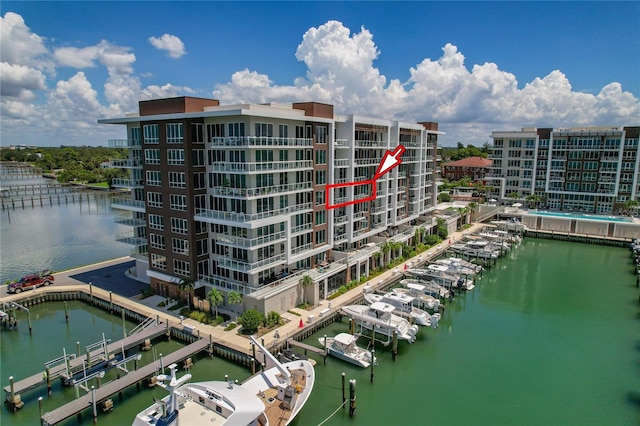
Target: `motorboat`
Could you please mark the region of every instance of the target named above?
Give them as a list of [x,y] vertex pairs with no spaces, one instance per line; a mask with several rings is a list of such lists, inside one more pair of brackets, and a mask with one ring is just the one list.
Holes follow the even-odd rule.
[[326,348],[328,353],[338,358],[359,366],[366,368],[370,366],[371,362],[376,362],[375,358],[369,350],[357,346],[357,336],[347,333],[340,333],[333,337],[322,337],[318,339],[321,345]]
[[450,290],[432,281],[418,280],[405,279],[400,281],[400,285],[406,286],[410,283],[416,283],[422,285],[423,287],[424,294],[432,296],[441,299],[449,299],[452,295]]
[[471,258],[492,259],[497,259],[500,255],[500,250],[493,247],[489,241],[481,240],[475,240],[464,243],[459,243],[449,246],[454,252]]
[[364,297],[367,302],[371,304],[378,302],[382,302],[391,305],[395,307],[394,313],[408,319],[413,323],[423,326],[433,327],[433,328],[437,327],[437,319],[432,321],[431,315],[425,311],[419,308],[413,306],[414,297],[404,293],[392,291],[384,294],[369,293],[365,292]]
[[251,341],[266,357],[268,366],[262,371],[241,384],[233,381],[211,381],[188,383],[192,375],[186,374],[180,378],[176,377],[177,364],[169,365],[171,375],[157,375],[158,383],[169,391],[169,395],[161,400],[154,400],[154,404],[137,414],[132,426],[170,426],[204,424],[261,426],[266,425],[287,425],[291,423],[309,398],[315,382],[315,372],[312,364],[306,360],[298,360],[282,364],[254,338],[250,337]]
[[395,331],[399,339],[406,340],[411,343],[415,340],[419,328],[415,325],[411,325],[409,321],[393,313],[396,307],[382,302],[374,302],[370,306],[364,305],[351,305],[343,306],[341,309],[344,314],[350,317],[362,328],[373,331],[377,334],[389,337],[388,343],[393,336]]
[[[477,274],[483,271],[484,269],[482,266],[468,261],[461,258],[453,257],[448,257],[450,258],[436,260],[436,263],[445,263],[457,265],[461,267],[469,269],[473,271]],[[441,262],[445,260],[447,262]]]
[[449,271],[459,275],[463,275],[468,277],[472,277],[476,275],[478,271],[475,264],[473,268],[471,268],[459,262],[462,259],[453,258],[445,258],[434,261],[434,264],[443,265],[447,267]]
[[[475,287],[474,283],[475,271],[465,267],[455,262],[449,261],[449,259],[440,259],[433,264],[428,266],[429,269],[440,271],[443,271],[458,278],[455,288],[459,288],[469,291]],[[447,268],[445,270],[441,267]]]
[[407,294],[414,298],[413,301],[413,305],[421,309],[439,312],[440,303],[439,299],[425,292],[425,287],[422,283],[422,281],[410,279],[401,280],[401,285],[406,286],[404,287],[393,288],[395,292],[400,293]]
[[409,269],[406,271],[409,275],[423,280],[432,281],[448,289],[451,289],[461,287],[465,284],[465,280],[450,270],[447,266],[438,264],[432,264],[422,269]]

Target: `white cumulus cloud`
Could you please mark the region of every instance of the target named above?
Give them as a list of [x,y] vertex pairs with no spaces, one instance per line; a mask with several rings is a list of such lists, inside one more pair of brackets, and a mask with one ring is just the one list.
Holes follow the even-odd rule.
[[173,59],[177,59],[181,57],[186,53],[184,44],[179,37],[165,33],[160,37],[149,37],[149,42],[157,49],[166,51],[168,56]]

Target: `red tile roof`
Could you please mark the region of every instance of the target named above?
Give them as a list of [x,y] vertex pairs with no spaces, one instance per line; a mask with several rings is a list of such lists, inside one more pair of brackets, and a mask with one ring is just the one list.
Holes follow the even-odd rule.
[[492,160],[487,159],[482,157],[470,157],[451,162],[445,163],[444,166],[461,167],[465,167],[484,168],[488,167],[492,164]]

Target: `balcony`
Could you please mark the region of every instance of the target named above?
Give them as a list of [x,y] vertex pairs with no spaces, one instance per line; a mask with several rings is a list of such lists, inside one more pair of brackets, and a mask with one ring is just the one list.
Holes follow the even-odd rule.
[[145,212],[145,201],[134,200],[121,198],[113,198],[111,202],[111,207],[115,209],[129,210],[138,212],[143,213]]
[[356,166],[364,166],[379,165],[381,161],[381,159],[377,158],[356,158],[355,161]]
[[266,137],[247,136],[243,137],[213,137],[209,143],[213,147],[294,147],[311,147],[313,144],[313,140],[309,138],[295,138],[273,137]]
[[125,217],[117,217],[117,215],[114,219],[114,223],[120,224],[133,227],[146,226],[146,220],[142,219],[137,219]]
[[134,231],[125,232],[116,234],[116,241],[127,244],[136,246],[140,246],[147,245],[147,238],[143,237],[135,236]]
[[275,256],[251,263],[236,260],[223,256],[214,256],[214,258],[217,262],[218,266],[242,272],[249,272],[281,263],[285,260],[285,254],[280,254]]
[[303,204],[291,206],[280,209],[258,213],[251,214],[204,209],[196,209],[195,220],[212,223],[221,222],[233,222],[246,223],[263,219],[267,219],[276,216],[289,214],[306,210],[312,210],[313,208],[312,203],[305,203]]
[[312,229],[312,223],[308,223],[300,225],[299,225],[292,228],[291,230],[291,234],[297,234],[303,232],[308,231]]
[[334,162],[334,166],[337,167],[349,167],[351,160],[347,159],[335,159]]
[[257,197],[272,194],[278,194],[290,192],[297,192],[311,189],[312,185],[311,181],[299,183],[255,188],[243,188],[221,187],[214,187],[209,190],[215,195],[226,196],[249,197]]
[[220,172],[237,172],[241,173],[286,170],[311,169],[313,168],[313,163],[309,160],[305,160],[303,161],[283,161],[261,162],[240,162],[214,163],[212,166],[212,170]]
[[347,139],[335,139],[334,142],[334,147],[339,148],[350,148],[349,144]]
[[109,162],[109,167],[114,168],[123,168],[128,169],[126,168],[137,169],[142,169],[142,161],[137,159],[111,159]]
[[130,148],[141,147],[141,140],[139,139],[111,139],[113,140],[108,140],[108,147],[111,148]]
[[355,147],[379,147],[384,148],[388,147],[388,142],[386,141],[380,141],[360,140],[356,140],[354,141]]
[[334,233],[334,243],[336,243],[340,241],[343,241],[347,239],[347,237],[346,233]]
[[296,247],[291,249],[291,253],[292,255],[296,255],[300,253],[311,249],[312,248],[312,244],[310,243],[304,245]]
[[348,219],[347,215],[343,215],[339,216],[334,216],[334,224],[338,224],[345,223],[349,220]]
[[402,156],[401,158],[403,163],[410,162],[418,162],[420,161],[420,157],[418,156]]
[[285,239],[285,232],[277,232],[277,233],[250,239],[248,238],[223,234],[217,234],[215,239],[219,243],[237,247],[250,248],[279,241]]
[[135,180],[119,178],[114,178],[111,183],[111,186],[117,188],[128,188],[126,189],[142,188],[143,186],[143,181],[141,180]]

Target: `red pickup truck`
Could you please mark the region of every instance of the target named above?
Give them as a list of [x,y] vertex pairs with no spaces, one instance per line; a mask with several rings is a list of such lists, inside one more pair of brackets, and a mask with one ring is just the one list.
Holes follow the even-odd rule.
[[54,277],[49,273],[44,274],[38,274],[28,275],[18,280],[17,282],[9,284],[7,291],[9,293],[13,293],[17,294],[22,292],[22,291],[52,284],[54,281]]

